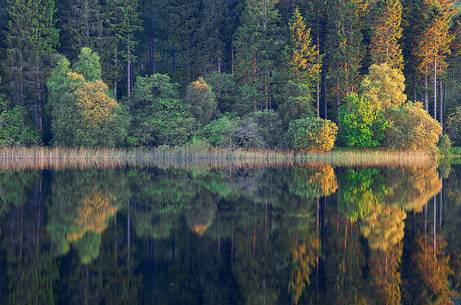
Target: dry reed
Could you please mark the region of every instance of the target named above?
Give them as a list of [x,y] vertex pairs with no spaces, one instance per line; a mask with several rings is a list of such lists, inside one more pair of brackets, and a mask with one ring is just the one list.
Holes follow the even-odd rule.
[[174,168],[203,167],[210,168],[236,168],[287,167],[314,164],[329,164],[335,166],[389,166],[393,167],[410,166],[425,166],[434,164],[436,160],[433,154],[426,152],[414,152],[379,150],[336,150],[331,152],[319,154],[283,150],[239,149],[234,150],[213,148],[214,149],[201,150],[178,147],[162,147],[151,149],[76,148],[40,147],[27,148],[23,147],[0,147],[0,169],[58,169],[73,168],[77,169],[96,168],[145,167]]

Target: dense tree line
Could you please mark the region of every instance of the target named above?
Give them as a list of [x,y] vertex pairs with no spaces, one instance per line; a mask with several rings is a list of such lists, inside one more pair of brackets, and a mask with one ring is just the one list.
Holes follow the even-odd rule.
[[[0,4],[2,33],[0,40],[2,69],[1,73],[0,144],[49,144],[65,146],[112,146],[195,145],[260,147],[288,147],[319,151],[331,149],[335,141],[345,146],[403,148],[412,140],[415,148],[434,146],[442,132],[447,132],[453,140],[460,142],[461,114],[459,62],[460,30],[458,11],[453,0],[418,1],[380,0],[371,2],[359,0],[130,0],[2,0]],[[403,132],[413,127],[415,139],[405,139]],[[419,140],[427,137],[431,139],[427,145]],[[417,134],[421,128],[432,134]]]

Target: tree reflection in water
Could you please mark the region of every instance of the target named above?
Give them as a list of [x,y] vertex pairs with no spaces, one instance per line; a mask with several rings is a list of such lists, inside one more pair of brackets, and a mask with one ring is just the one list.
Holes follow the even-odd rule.
[[[0,171],[1,260],[4,272],[0,278],[1,304],[386,304],[452,304],[461,286],[461,238],[457,235],[461,226],[460,190],[461,168],[437,171],[436,167],[379,168],[334,168],[322,163],[298,168],[208,170],[204,168],[178,169],[135,169],[30,171]],[[443,182],[438,173],[451,173]]]

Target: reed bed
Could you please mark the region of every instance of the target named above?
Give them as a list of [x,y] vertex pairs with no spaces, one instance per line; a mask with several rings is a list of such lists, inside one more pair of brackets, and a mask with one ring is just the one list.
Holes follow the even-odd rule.
[[162,147],[151,149],[78,148],[40,147],[27,148],[23,147],[1,147],[0,152],[0,169],[68,169],[140,167],[177,168],[202,167],[211,169],[226,168],[252,168],[305,166],[323,164],[329,164],[333,166],[363,166],[367,167],[384,166],[389,167],[422,166],[433,165],[436,161],[435,155],[428,152],[414,152],[379,150],[368,150],[364,151],[352,150],[337,150],[326,153],[310,153],[285,150],[239,149],[234,150],[217,148],[202,150],[179,147]]

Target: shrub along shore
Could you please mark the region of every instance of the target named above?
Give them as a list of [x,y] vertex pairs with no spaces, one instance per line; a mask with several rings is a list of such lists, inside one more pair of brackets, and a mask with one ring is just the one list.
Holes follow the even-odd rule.
[[411,151],[383,150],[378,149],[370,150],[361,150],[339,149],[324,153],[312,153],[290,150],[236,149],[232,150],[215,148],[201,149],[186,147],[164,147],[149,149],[128,149],[106,148],[95,149],[87,148],[7,147],[0,148],[0,169],[53,169],[76,168],[117,168],[129,166],[169,168],[178,168],[198,166],[204,166],[209,168],[272,167],[306,166],[326,163],[336,166],[425,166],[432,165],[437,162],[437,154],[425,151]]

